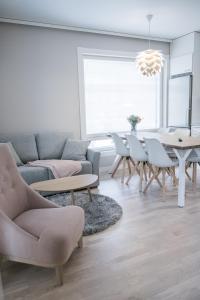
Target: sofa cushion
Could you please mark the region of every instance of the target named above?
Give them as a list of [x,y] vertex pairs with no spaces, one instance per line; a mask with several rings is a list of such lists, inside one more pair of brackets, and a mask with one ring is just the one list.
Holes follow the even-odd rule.
[[67,134],[65,133],[41,133],[36,135],[36,140],[38,151],[39,159],[43,160],[46,159],[59,159],[61,158],[64,147],[67,140]]
[[11,154],[17,165],[18,166],[22,166],[23,164],[20,158],[16,152],[11,142],[8,142],[4,143],[0,143],[1,144],[7,144],[9,148],[9,150]]
[[90,143],[90,141],[73,140],[69,139],[68,139],[66,143],[63,151],[62,158],[60,159],[71,160],[77,160],[82,161],[86,160],[86,155],[88,147]]
[[32,134],[23,134],[25,135],[8,136],[3,138],[8,142],[11,142],[13,146],[23,163],[27,163],[29,161],[33,161],[38,159],[38,154],[36,145],[35,136]]
[[41,167],[36,167],[24,165],[19,167],[18,168],[18,169],[21,175],[25,181],[29,184],[40,181],[48,180],[49,178],[49,170],[47,168]]

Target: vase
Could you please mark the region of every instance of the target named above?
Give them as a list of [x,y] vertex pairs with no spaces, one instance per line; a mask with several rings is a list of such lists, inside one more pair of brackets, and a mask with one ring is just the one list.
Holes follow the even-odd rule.
[[132,123],[131,128],[131,134],[136,135],[136,131],[137,133],[136,128],[136,124],[133,125]]

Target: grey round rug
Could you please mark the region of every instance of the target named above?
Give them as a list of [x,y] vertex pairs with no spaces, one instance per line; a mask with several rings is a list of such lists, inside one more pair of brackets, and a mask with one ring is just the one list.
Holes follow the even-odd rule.
[[[85,226],[83,234],[86,235],[90,235],[104,230],[110,226],[114,224],[121,218],[122,214],[122,209],[120,205],[113,199],[107,196],[102,195],[98,194],[92,194],[93,202],[89,201],[89,197],[87,192],[75,192],[75,199],[76,197],[75,205],[82,207],[85,212]],[[57,204],[61,206],[72,205],[71,196],[69,193],[62,193],[51,196],[47,196],[48,199]]]

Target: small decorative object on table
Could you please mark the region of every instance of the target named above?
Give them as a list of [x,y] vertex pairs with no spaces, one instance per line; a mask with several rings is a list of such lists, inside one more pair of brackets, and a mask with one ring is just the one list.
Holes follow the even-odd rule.
[[129,122],[131,126],[131,132],[135,134],[136,132],[136,125],[140,122],[141,122],[142,119],[138,116],[131,114],[133,115],[130,115],[127,119]]

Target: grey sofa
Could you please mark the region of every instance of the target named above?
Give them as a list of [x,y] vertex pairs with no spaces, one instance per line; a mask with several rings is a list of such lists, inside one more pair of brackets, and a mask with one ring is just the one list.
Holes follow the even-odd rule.
[[[26,165],[26,163],[30,161],[34,161],[40,159],[61,159],[61,158],[65,144],[70,135],[66,133],[51,132],[53,133],[26,134],[24,135],[12,135],[8,136],[0,135],[0,142],[11,142],[13,146],[20,158],[23,163],[23,165],[17,167],[21,175],[28,184],[34,183],[34,182],[46,180],[55,178],[49,169],[41,167],[35,167]],[[91,149],[87,149],[86,156],[86,160],[81,161],[82,169],[79,174],[94,174],[99,175],[99,167],[100,153],[95,151]],[[98,181],[92,186],[98,186],[99,180]]]

